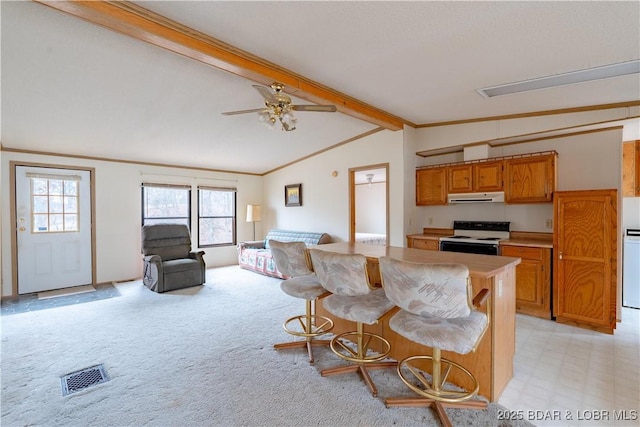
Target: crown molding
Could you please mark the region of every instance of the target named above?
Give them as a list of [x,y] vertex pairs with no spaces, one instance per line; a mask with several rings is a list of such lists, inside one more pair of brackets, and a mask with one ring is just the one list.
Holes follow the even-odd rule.
[[517,119],[542,116],[585,112],[621,108],[626,108],[640,106],[640,100],[635,101],[616,103],[595,105],[560,109],[548,110],[524,113],[520,113],[508,115],[485,117],[459,120],[416,125],[415,128],[424,128],[464,124],[489,121]]

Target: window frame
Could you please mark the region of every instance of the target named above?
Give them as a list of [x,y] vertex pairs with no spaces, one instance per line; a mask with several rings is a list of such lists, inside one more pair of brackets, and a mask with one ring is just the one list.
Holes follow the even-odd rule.
[[[187,225],[191,233],[192,226],[192,189],[190,185],[153,183],[142,183],[141,188],[141,225],[145,226],[145,219],[156,220],[182,220],[187,219]],[[188,204],[187,217],[145,217],[145,188],[164,188],[178,190],[186,190],[188,194],[187,198]]]
[[[198,228],[197,239],[198,248],[234,246],[237,245],[237,189],[231,187],[199,186],[197,186],[197,226]],[[233,193],[233,212],[231,216],[225,215],[215,215],[217,216],[209,215],[205,216],[201,214],[201,190],[219,192],[228,192]],[[200,240],[201,232],[202,229],[201,224],[202,219],[221,219],[219,218],[232,219],[232,231],[231,242],[208,244],[202,244]]]

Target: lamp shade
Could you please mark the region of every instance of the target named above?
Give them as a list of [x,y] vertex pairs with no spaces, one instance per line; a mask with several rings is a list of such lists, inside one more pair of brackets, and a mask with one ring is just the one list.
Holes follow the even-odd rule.
[[261,206],[259,205],[253,205],[249,204],[248,206],[247,204],[247,217],[246,221],[249,222],[257,222],[261,221]]

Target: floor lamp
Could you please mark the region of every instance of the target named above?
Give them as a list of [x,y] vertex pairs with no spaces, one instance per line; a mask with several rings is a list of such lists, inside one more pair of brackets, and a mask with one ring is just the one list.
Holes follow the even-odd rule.
[[253,224],[253,240],[255,241],[256,238],[255,223],[261,221],[261,206],[259,205],[253,205],[249,204],[248,206],[247,204],[247,217],[246,221],[248,222],[252,222]]

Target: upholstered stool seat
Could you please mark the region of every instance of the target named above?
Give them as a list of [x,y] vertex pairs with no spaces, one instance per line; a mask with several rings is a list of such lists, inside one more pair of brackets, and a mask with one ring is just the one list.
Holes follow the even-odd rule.
[[269,240],[269,245],[278,270],[288,277],[280,285],[282,291],[291,296],[297,298],[304,299],[306,303],[306,309],[304,314],[291,317],[284,322],[283,327],[286,332],[292,335],[304,338],[304,340],[275,344],[274,348],[278,349],[301,348],[307,348],[309,363],[314,363],[313,346],[324,346],[330,344],[330,340],[313,339],[329,332],[333,327],[333,320],[315,314],[315,301],[321,296],[327,294],[327,292],[309,266],[306,243],[300,242],[284,242]]
[[309,275],[294,277],[285,280],[279,285],[282,291],[290,296],[307,300],[314,300],[320,296],[327,293],[318,280],[314,273]]
[[[486,402],[474,399],[480,387],[473,374],[462,365],[441,357],[442,350],[463,354],[474,351],[487,329],[489,322],[488,316],[477,309],[488,299],[489,291],[485,288],[471,300],[471,285],[468,268],[459,264],[422,264],[396,260],[388,257],[383,257],[379,260],[383,287],[388,298],[402,309],[389,320],[389,328],[408,339],[432,349],[432,354],[410,356],[400,361],[397,370],[402,381],[420,397],[413,398],[389,398],[384,401],[387,406],[433,406],[445,427],[452,425],[446,412],[445,407],[480,409],[486,408]],[[463,379],[466,389],[447,384],[447,379],[452,372],[456,373],[458,379]],[[423,371],[430,368],[430,379]]]
[[484,313],[473,311],[469,317],[447,319],[414,315],[405,311],[400,311],[390,319],[389,325],[391,329],[412,341],[430,347],[438,347],[442,350],[455,352],[461,354],[466,354],[473,351],[478,335],[483,333],[487,326],[488,320]]
[[324,288],[333,294],[322,300],[324,308],[333,315],[356,323],[356,331],[350,331],[335,336],[331,341],[331,349],[336,355],[352,364],[323,370],[320,375],[327,376],[359,371],[373,396],[377,396],[377,389],[367,370],[394,367],[398,364],[394,361],[383,361],[391,351],[390,343],[380,335],[364,332],[364,324],[373,325],[386,313],[394,308],[394,304],[388,300],[383,289],[372,289],[369,284],[365,256],[357,254],[339,254],[313,249],[310,252],[314,269]]

